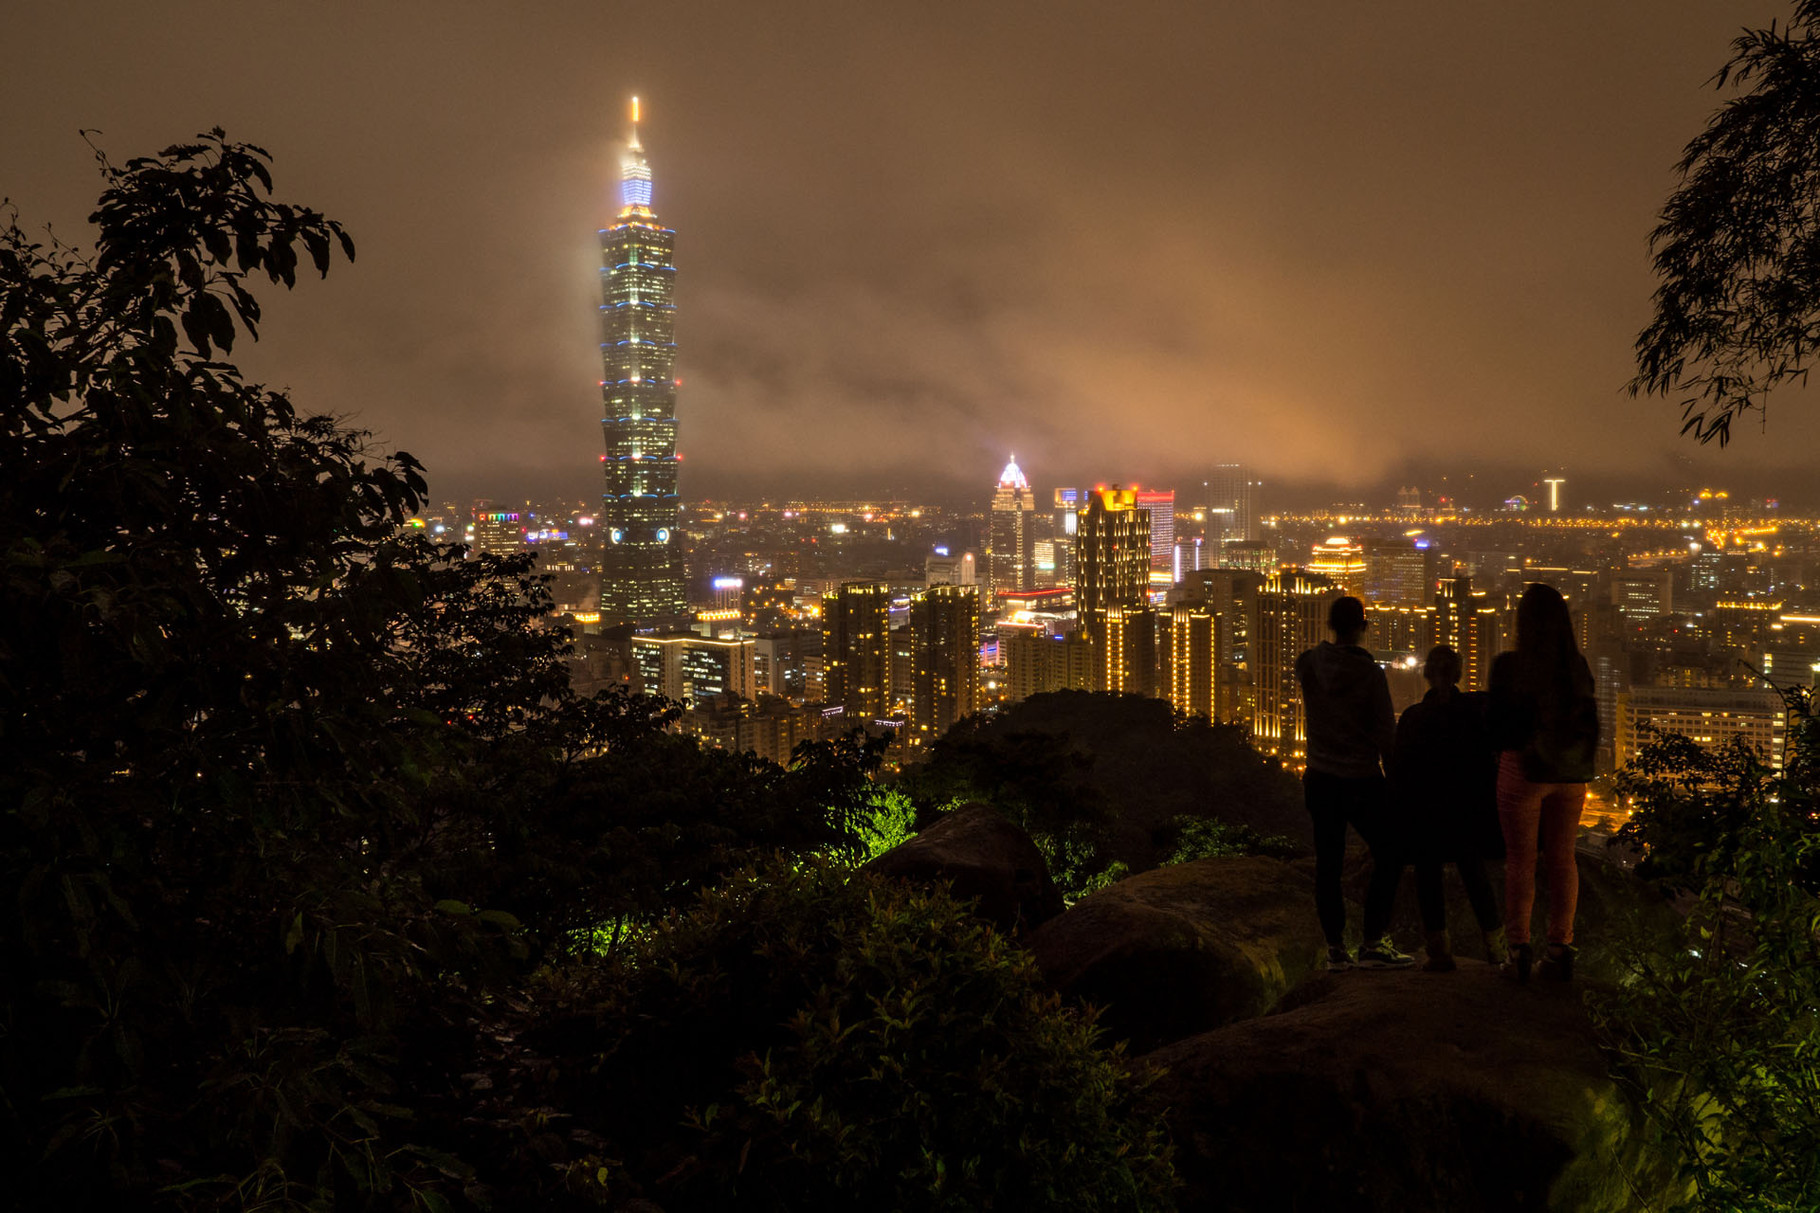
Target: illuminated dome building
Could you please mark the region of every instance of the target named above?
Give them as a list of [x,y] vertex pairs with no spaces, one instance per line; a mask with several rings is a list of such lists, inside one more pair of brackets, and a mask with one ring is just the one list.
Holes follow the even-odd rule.
[[1000,476],[990,509],[988,533],[987,588],[984,609],[995,610],[1000,593],[1035,588],[1035,499],[1030,484],[1012,456]]
[[632,99],[632,130],[621,160],[621,206],[616,223],[600,232],[602,251],[602,321],[604,472],[603,504],[597,530],[603,546],[600,603],[602,623],[655,622],[682,616],[685,608],[676,450],[673,231],[661,225],[651,207],[653,176],[638,136],[639,104]]

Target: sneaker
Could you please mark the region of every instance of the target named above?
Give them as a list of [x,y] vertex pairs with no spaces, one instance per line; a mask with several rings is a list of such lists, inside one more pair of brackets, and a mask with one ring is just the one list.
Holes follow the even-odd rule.
[[1405,968],[1414,964],[1414,958],[1397,950],[1388,939],[1384,938],[1361,947],[1356,963],[1359,967],[1371,969]]
[[1528,942],[1510,945],[1509,955],[1500,971],[1507,978],[1519,984],[1526,984],[1530,978],[1533,961],[1533,950]]
[[1326,962],[1326,972],[1338,972],[1345,971],[1353,967],[1353,961],[1349,952],[1344,947],[1329,947]]

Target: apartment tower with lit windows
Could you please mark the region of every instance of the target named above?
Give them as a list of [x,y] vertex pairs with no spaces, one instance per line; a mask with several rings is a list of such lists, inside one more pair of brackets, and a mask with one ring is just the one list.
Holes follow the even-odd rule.
[[660,224],[651,206],[653,177],[638,135],[639,104],[632,99],[632,129],[621,160],[621,208],[613,225],[601,230],[604,489],[598,532],[602,543],[600,610],[603,623],[654,622],[681,616],[685,608],[676,444],[676,394],[674,323],[674,232]]

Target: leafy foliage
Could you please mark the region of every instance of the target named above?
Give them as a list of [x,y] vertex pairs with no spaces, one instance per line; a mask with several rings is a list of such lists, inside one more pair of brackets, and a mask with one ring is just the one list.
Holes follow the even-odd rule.
[[1214,818],[1186,816],[1175,819],[1174,838],[1162,863],[1175,864],[1206,858],[1265,855],[1277,858],[1293,858],[1301,853],[1301,848],[1285,837],[1263,835],[1250,826],[1236,825]]
[[1308,827],[1297,780],[1251,748],[1241,728],[1211,724],[1202,717],[1178,718],[1166,702],[1133,696],[1070,691],[1036,695],[996,717],[974,717],[960,723],[933,746],[930,761],[907,772],[902,785],[925,813],[961,801],[978,800],[990,805],[1031,834],[1063,894],[1072,901],[1130,871],[1151,868],[1175,846],[1184,819],[1214,817],[1258,836],[1306,836]]
[[1648,868],[1664,883],[1693,892],[1697,900],[1674,947],[1633,946],[1624,984],[1592,1005],[1621,1080],[1630,1085],[1666,1140],[1679,1152],[1693,1194],[1687,1207],[1702,1210],[1805,1210],[1820,1205],[1820,918],[1820,726],[1809,690],[1786,690],[1791,722],[1784,769],[1778,773],[1741,743],[1710,752],[1681,737],[1663,737],[1645,751],[1638,773],[1621,781],[1621,793],[1633,799],[1636,813],[1620,835],[1649,848]]
[[567,691],[567,633],[544,626],[550,594],[527,558],[470,557],[400,531],[426,490],[418,464],[243,378],[224,356],[261,321],[254,280],[285,285],[354,251],[340,227],[311,210],[271,200],[266,154],[216,133],[104,172],[93,259],[9,225],[0,235],[0,886],[0,1153],[13,1199],[30,1206],[438,1207],[477,1190],[473,1169],[454,1155],[473,1025],[518,989],[535,958],[561,958],[583,926],[654,919],[761,851],[858,850],[854,827],[878,753],[857,741],[808,748],[787,770],[697,748],[663,732],[671,706],[621,693],[579,701]]
[[1170,1208],[1174,1180],[1160,1110],[1145,1095],[1151,1078],[1095,1044],[1092,1018],[1064,1009],[1044,987],[1030,957],[946,896],[849,873],[837,863],[812,862],[746,871],[642,937],[618,960],[557,975],[536,1020],[503,1024],[496,1036],[508,1042],[486,1071],[498,1114],[544,1106],[565,1109],[560,1132],[544,1131],[537,1152],[548,1200],[611,1201],[642,1193],[670,1209],[1129,1210]]
[[1680,179],[1650,240],[1659,279],[1653,318],[1637,339],[1637,372],[1630,391],[1676,397],[1683,410],[1684,430],[1705,441],[1729,442],[1733,419],[1753,409],[1763,409],[1773,388],[1791,381],[1804,384],[1820,338],[1820,213],[1812,202],[1820,193],[1820,0],[1797,0],[1787,25],[1747,30],[1734,41],[1732,58],[1714,77],[1716,87],[1747,86],[1749,90],[1726,101],[1686,150],[1677,167]]

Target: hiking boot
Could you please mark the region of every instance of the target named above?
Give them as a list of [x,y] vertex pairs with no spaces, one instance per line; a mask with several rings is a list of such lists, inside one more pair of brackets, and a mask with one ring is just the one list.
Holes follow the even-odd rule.
[[1549,944],[1539,968],[1542,977],[1559,982],[1571,982],[1573,974],[1575,950],[1571,945],[1559,944]]
[[1325,967],[1327,972],[1338,972],[1345,971],[1353,967],[1353,961],[1349,952],[1343,947],[1329,947]]
[[1425,972],[1451,972],[1456,970],[1457,966],[1453,958],[1449,933],[1445,930],[1426,932],[1426,959],[1422,967]]
[[1520,984],[1528,983],[1533,961],[1533,951],[1531,945],[1527,943],[1511,945],[1509,955],[1501,969],[1502,974]]
[[1481,932],[1488,963],[1497,967],[1503,966],[1509,958],[1509,946],[1504,928],[1502,926]]
[[1414,958],[1397,950],[1386,937],[1362,946],[1358,954],[1356,963],[1358,967],[1368,969],[1406,968],[1414,964]]

